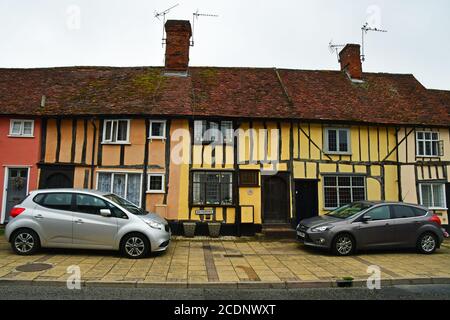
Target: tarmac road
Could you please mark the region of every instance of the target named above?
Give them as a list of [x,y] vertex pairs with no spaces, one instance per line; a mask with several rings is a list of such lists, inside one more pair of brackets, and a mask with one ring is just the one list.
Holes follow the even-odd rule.
[[337,300],[341,299],[348,300],[354,299],[359,300],[404,300],[408,299],[421,300],[450,300],[450,285],[407,285],[388,287],[373,291],[365,288],[347,288],[293,289],[187,289],[153,288],[130,288],[108,287],[84,287],[80,290],[70,290],[63,286],[19,285],[8,285],[2,284],[0,288],[0,300],[21,300],[25,299],[50,300],[81,300],[85,299],[104,300],[116,299],[121,300],[206,300]]

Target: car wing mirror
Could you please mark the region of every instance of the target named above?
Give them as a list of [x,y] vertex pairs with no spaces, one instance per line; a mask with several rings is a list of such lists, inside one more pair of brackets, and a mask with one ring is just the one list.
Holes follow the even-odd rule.
[[109,209],[100,209],[100,212],[101,216],[106,217],[111,217],[111,210]]
[[372,217],[368,215],[364,215],[362,218],[363,223],[364,222],[367,222],[372,221]]

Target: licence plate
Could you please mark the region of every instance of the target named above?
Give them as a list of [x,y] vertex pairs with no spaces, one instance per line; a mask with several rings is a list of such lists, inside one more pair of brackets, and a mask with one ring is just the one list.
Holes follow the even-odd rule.
[[306,234],[302,232],[298,232],[298,235],[303,238],[305,238]]

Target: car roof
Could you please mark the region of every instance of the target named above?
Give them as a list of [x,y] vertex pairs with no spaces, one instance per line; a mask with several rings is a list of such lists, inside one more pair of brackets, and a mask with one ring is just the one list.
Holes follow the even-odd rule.
[[104,196],[110,194],[109,192],[105,192],[97,190],[86,189],[68,188],[57,188],[53,189],[44,189],[36,190],[30,193],[36,194],[43,193],[52,193],[61,192],[65,193],[70,192],[83,193],[96,194],[94,195]]
[[421,205],[409,203],[404,202],[392,201],[370,200],[366,200],[362,201],[354,202],[356,203],[361,203],[369,205],[379,205],[383,204],[390,205],[402,205],[411,206],[419,208],[426,209],[427,211],[427,208]]

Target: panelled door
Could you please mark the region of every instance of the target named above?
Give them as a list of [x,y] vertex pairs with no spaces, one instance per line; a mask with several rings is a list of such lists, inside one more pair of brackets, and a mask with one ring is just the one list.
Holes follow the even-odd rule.
[[263,200],[262,198],[263,206],[263,223],[267,224],[274,223],[276,224],[281,223],[287,223],[289,220],[288,207],[289,209],[289,195],[288,190],[289,190],[287,181],[281,176],[277,175],[275,176],[271,176],[263,177]]
[[14,206],[18,204],[25,198],[27,194],[28,184],[28,168],[7,168],[7,184],[6,195],[5,218],[5,223],[9,221],[10,216],[9,215],[10,211]]

